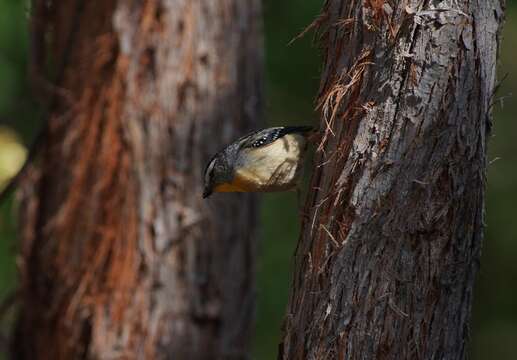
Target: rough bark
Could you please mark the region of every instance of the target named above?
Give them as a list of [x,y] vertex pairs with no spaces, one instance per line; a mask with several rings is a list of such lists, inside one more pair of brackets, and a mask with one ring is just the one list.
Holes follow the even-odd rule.
[[63,74],[52,106],[44,149],[22,188],[20,265],[22,298],[13,344],[13,357],[21,359],[221,359],[246,358],[254,310],[254,275],[256,202],[252,196],[238,195],[206,201],[201,200],[202,171],[207,159],[224,144],[258,125],[261,103],[262,54],[260,1],[256,0],[228,0],[206,1],[177,0],[52,2],[37,0],[33,7],[49,6],[39,24],[47,34],[54,64],[64,64]]
[[483,230],[487,134],[490,130],[490,110],[496,78],[496,64],[500,26],[503,20],[503,5],[499,0],[397,1],[371,0],[328,0],[315,25],[319,26],[325,56],[319,100],[322,133],[296,256],[295,272],[279,359],[464,359],[475,275],[478,269]]

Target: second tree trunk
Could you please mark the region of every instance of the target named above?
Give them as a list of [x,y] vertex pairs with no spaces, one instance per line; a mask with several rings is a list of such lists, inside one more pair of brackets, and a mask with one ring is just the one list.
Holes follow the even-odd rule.
[[285,323],[285,333],[280,355],[281,359],[465,359],[474,281],[478,267],[483,234],[486,142],[490,127],[490,107],[496,79],[496,64],[500,26],[503,19],[503,10],[498,0],[418,1],[361,1],[327,0],[319,23],[325,56],[319,103],[322,114],[322,139],[319,146],[296,261],[292,292]]

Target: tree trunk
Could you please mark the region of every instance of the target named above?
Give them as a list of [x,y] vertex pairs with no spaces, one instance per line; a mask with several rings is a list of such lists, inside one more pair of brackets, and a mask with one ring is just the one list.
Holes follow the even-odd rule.
[[503,6],[499,0],[397,1],[368,0],[362,1],[328,0],[318,21],[325,57],[319,100],[322,116],[322,132],[297,253],[292,291],[279,359],[464,359],[475,275],[478,269],[483,231],[486,158],[486,141],[490,128],[490,109],[496,78],[496,63]]
[[63,63],[62,75],[51,110],[47,135],[38,163],[22,187],[21,228],[22,241],[20,263],[22,299],[13,344],[13,357],[23,359],[215,359],[246,358],[254,310],[254,281],[256,202],[250,195],[227,196],[207,201],[201,199],[203,168],[209,157],[225,143],[257,126],[261,109],[262,67],[261,17],[260,0],[227,0],[205,1],[176,0],[51,2],[36,0],[33,8],[49,6],[38,21],[43,23],[56,64]]

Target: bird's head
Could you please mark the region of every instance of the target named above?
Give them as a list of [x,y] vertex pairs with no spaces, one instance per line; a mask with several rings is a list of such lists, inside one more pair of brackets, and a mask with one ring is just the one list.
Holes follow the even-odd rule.
[[230,190],[225,190],[231,183],[233,179],[233,168],[229,159],[229,154],[225,150],[216,154],[209,162],[204,173],[204,181],[203,198],[207,198],[214,192],[228,191]]

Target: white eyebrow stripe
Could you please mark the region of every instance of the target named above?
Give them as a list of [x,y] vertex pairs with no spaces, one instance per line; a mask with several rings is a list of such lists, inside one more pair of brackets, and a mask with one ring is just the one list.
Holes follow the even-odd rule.
[[214,158],[209,164],[206,171],[205,176],[205,182],[207,182],[208,183],[210,179],[210,175],[212,171],[215,164],[215,162],[216,158]]

